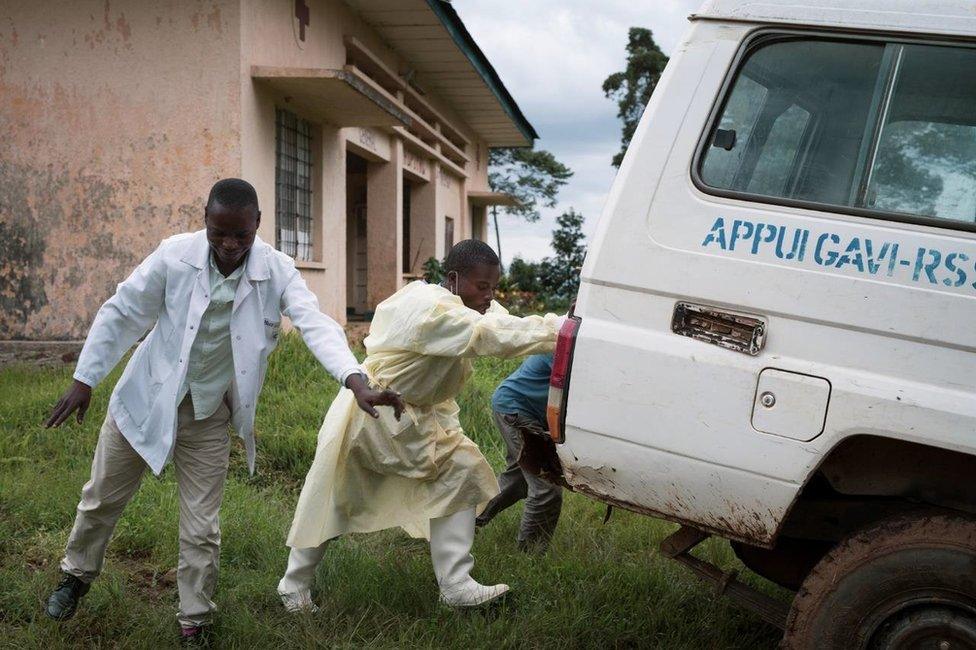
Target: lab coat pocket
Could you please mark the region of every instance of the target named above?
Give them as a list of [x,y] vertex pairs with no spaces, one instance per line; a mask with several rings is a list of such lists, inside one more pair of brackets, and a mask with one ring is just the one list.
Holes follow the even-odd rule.
[[280,320],[273,320],[268,318],[264,318],[265,338],[273,344],[276,342],[280,334],[281,324]]
[[162,386],[162,381],[155,378],[149,373],[149,364],[150,350],[144,348],[136,353],[139,357],[134,356],[130,364],[134,365],[131,373],[127,372],[118,385],[118,398],[135,426],[140,427],[145,423]]
[[150,383],[162,383],[172,374],[176,362],[172,357],[179,352],[167,343],[176,328],[170,324],[168,328],[164,325],[160,327],[151,334],[152,339],[149,343],[146,358]]
[[157,337],[160,343],[169,343],[176,331],[176,326],[167,313],[161,313],[151,335]]

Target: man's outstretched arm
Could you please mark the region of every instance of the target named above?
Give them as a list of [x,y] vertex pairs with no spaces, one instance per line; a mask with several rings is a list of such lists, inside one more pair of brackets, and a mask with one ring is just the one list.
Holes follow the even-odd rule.
[[320,310],[317,298],[308,288],[304,280],[296,268],[282,296],[281,312],[291,319],[294,326],[299,330],[306,344],[327,371],[353,392],[360,409],[375,418],[379,416],[374,406],[391,405],[398,420],[404,407],[400,394],[390,390],[376,391],[369,387],[359,364],[349,348],[344,330],[338,323]]
[[364,374],[356,373],[349,376],[345,384],[353,393],[361,410],[365,412],[374,418],[378,418],[379,414],[374,407],[384,405],[393,407],[395,417],[398,421],[404,409],[404,404],[399,393],[388,389],[381,391],[371,389],[366,382]]
[[83,421],[89,407],[91,398],[91,387],[84,383],[75,379],[73,383],[56,404],[51,414],[44,424],[46,428],[60,426],[74,411],[79,424]]
[[54,407],[51,415],[45,422],[46,427],[59,427],[73,412],[77,412],[77,421],[82,422],[90,404],[91,390],[111,371],[121,358],[156,321],[163,301],[165,288],[165,271],[163,267],[161,250],[157,247],[117,288],[115,294],[101,306],[88,333],[75,370],[73,383]]
[[513,316],[499,306],[492,308],[484,315],[466,307],[457,300],[446,299],[441,301],[432,308],[417,336],[412,342],[412,350],[422,354],[457,357],[492,356],[504,358],[550,352],[554,350],[558,332],[565,317],[550,313],[543,316],[534,315],[522,317]]

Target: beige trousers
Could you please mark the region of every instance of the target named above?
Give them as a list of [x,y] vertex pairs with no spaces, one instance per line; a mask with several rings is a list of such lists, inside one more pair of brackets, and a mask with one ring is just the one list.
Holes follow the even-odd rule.
[[[179,537],[180,547],[177,580],[180,606],[177,620],[184,626],[208,625],[216,606],[212,600],[217,580],[220,541],[219,512],[228,465],[230,445],[228,430],[230,412],[224,400],[213,415],[201,421],[194,420],[191,398],[188,394],[179,407],[176,440],[173,458],[179,494]],[[135,493],[147,466],[126,440],[111,417],[107,415],[101,429],[93,460],[91,478],[83,488],[75,520],[61,565],[62,570],[90,583],[101,572],[107,545],[122,512]]]

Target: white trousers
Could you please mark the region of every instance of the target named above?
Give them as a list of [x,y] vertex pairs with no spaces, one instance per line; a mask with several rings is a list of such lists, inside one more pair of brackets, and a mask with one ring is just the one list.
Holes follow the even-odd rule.
[[[230,411],[224,401],[213,415],[203,420],[194,420],[192,402],[189,394],[180,405],[173,461],[179,493],[179,560],[177,578],[180,605],[178,619],[182,626],[208,625],[216,606],[212,600],[217,581],[220,542],[219,513],[229,460],[230,440],[228,433]],[[83,488],[75,520],[61,565],[62,570],[89,583],[101,572],[108,543],[122,512],[135,493],[147,466],[126,440],[111,416],[107,415],[101,429],[92,464],[91,477]]]

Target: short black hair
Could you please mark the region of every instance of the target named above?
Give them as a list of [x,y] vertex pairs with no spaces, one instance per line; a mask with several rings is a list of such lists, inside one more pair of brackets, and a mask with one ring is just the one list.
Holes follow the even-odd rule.
[[479,265],[500,266],[500,261],[494,250],[484,242],[474,239],[468,239],[461,241],[454,245],[447,255],[443,265],[445,273],[455,272],[464,273]]
[[255,212],[259,212],[257,193],[254,187],[246,181],[238,178],[227,178],[219,181],[214,184],[210,191],[206,207],[208,211],[217,204],[225,208],[238,210],[253,206]]

